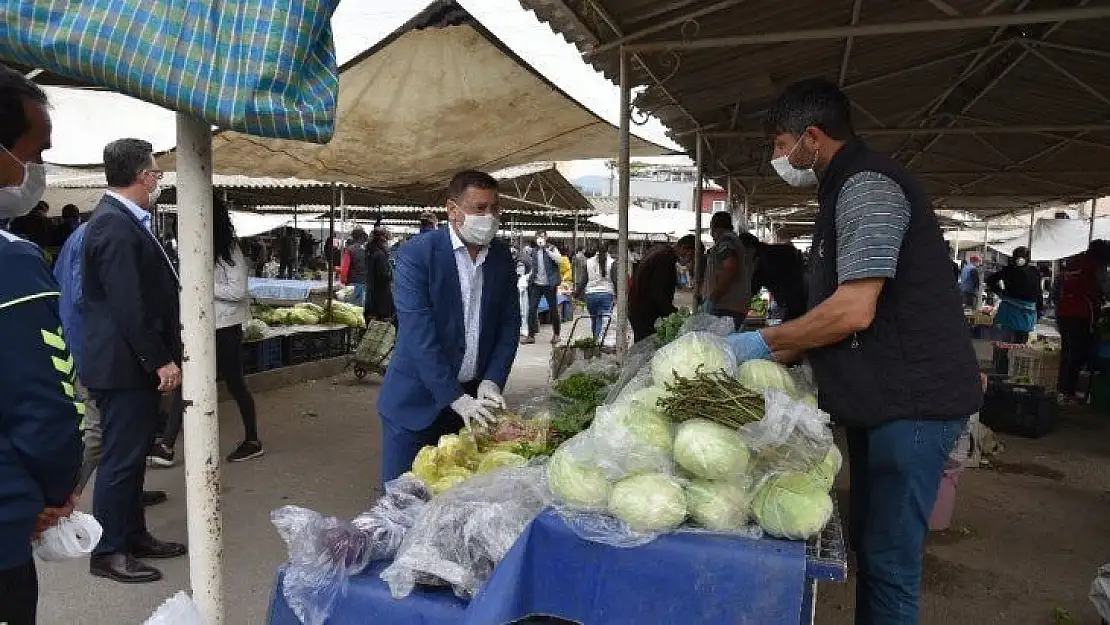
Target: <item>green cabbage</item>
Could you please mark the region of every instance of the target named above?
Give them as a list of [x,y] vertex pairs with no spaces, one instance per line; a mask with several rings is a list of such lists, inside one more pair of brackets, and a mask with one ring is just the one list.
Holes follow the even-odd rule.
[[288,323],[292,325],[317,325],[320,321],[319,316],[309,309],[292,307],[294,308],[290,308],[282,309],[286,318]]
[[719,338],[708,334],[695,332],[683,335],[656,352],[651,361],[652,378],[655,385],[661,386],[679,376],[688,378],[694,376],[699,370],[706,373],[722,370],[731,374],[735,366],[734,360]]
[[749,360],[740,365],[736,376],[741,385],[750,390],[761,394],[770,389],[777,389],[792,397],[798,396],[799,391],[795,380],[786,367],[769,360]]
[[474,475],[473,472],[461,467],[452,467],[444,471],[439,480],[429,485],[429,489],[433,495],[438,495],[455,486],[467,480]]
[[476,471],[479,475],[504,467],[521,467],[527,464],[528,460],[522,456],[513,452],[499,449],[494,449],[485,453],[480,457]]
[[759,489],[752,501],[752,513],[765,532],[778,537],[796,539],[807,539],[821,531],[832,515],[833,503],[826,489],[809,475],[796,473],[783,473],[769,478]]
[[833,443],[830,447],[828,452],[822,462],[808,473],[813,479],[824,486],[826,490],[831,490],[833,486],[835,479],[842,466],[842,455],[837,446]]
[[608,509],[613,515],[627,523],[632,530],[644,532],[664,531],[673,529],[683,522],[686,516],[686,496],[680,484],[671,476],[660,473],[651,473],[629,477],[614,484],[609,498]]
[[594,431],[604,439],[618,443],[629,437],[633,443],[640,443],[669,454],[672,449],[674,437],[670,421],[661,413],[637,409],[634,404],[620,404],[600,407],[597,411],[593,426]]
[[686,487],[687,507],[691,518],[700,525],[713,531],[737,531],[743,528],[748,521],[750,509],[750,495],[745,484],[731,481],[714,481],[695,479]]
[[738,476],[746,472],[750,459],[750,453],[739,433],[715,422],[702,419],[695,419],[682,423],[678,428],[674,442],[674,460],[683,468],[698,477],[712,480]]
[[448,434],[440,437],[437,446],[438,456],[442,464],[472,469],[478,465],[478,449],[475,440],[470,436],[463,437],[457,434]]
[[245,323],[243,329],[243,341],[256,341],[264,338],[269,327],[263,320],[251,318]]
[[564,444],[552,454],[547,466],[548,485],[556,496],[566,503],[576,506],[597,509],[605,507],[610,495],[610,485],[603,471],[587,462],[575,459],[570,452],[573,448]]
[[303,302],[295,305],[294,308],[303,309],[309,310],[318,317],[322,317],[325,313],[325,309],[321,306],[317,304],[310,302]]

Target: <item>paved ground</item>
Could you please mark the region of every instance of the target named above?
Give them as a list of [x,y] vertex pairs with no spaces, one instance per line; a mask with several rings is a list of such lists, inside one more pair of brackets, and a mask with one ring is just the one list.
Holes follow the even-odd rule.
[[[925,561],[925,625],[1036,625],[1053,623],[1053,608],[1066,608],[1080,625],[1099,622],[1085,595],[1097,565],[1110,560],[1110,474],[1106,462],[1110,452],[1110,417],[1073,413],[1066,415],[1057,434],[1035,441],[1005,437],[1008,449],[994,468],[966,472],[958,490],[955,530],[933,537]],[[263,624],[274,568],[285,559],[284,548],[269,522],[269,511],[290,502],[340,516],[350,516],[365,508],[378,471],[378,424],[373,408],[378,381],[357,382],[348,374],[257,395],[267,455],[261,460],[224,467],[225,577],[229,624]],[[166,579],[159,584],[127,586],[89,577],[85,559],[63,564],[41,564],[41,624],[139,624],[165,598],[188,585],[185,559],[162,564]],[[148,512],[154,535],[179,541],[185,538],[184,476],[181,467],[149,472],[148,485],[169,490],[171,501]],[[546,382],[549,348],[546,342],[522,348],[511,384],[510,402],[517,403]],[[820,625],[851,624],[852,585],[822,585],[817,620]],[[240,433],[234,404],[222,404],[222,448],[230,450]]]

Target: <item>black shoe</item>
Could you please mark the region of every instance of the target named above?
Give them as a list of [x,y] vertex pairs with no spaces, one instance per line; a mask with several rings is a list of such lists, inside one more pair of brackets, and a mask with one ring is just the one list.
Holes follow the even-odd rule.
[[174,466],[174,450],[161,441],[158,441],[153,444],[151,449],[148,454],[147,459],[149,465],[156,468],[168,468]]
[[95,576],[107,578],[122,583],[147,583],[162,580],[162,573],[157,569],[137,560],[131,554],[123,553],[114,553],[100,556],[94,555],[90,561],[90,573]]
[[264,455],[264,450],[262,444],[258,441],[244,441],[232,452],[226,458],[228,462],[240,462],[260,457]]
[[166,541],[161,541],[148,535],[146,538],[131,546],[131,553],[135,558],[156,559],[165,559],[183,556],[187,553],[187,548],[183,544]]
[[520,339],[520,343],[523,344],[534,344],[535,342],[535,338],[531,336],[526,336],[528,337],[523,337]]
[[143,491],[142,496],[142,505],[145,507],[156,505],[167,501],[167,496],[166,491],[156,490],[154,491]]

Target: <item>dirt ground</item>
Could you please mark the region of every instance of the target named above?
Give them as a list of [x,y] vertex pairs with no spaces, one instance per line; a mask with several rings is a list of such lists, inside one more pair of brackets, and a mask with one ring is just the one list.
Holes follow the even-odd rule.
[[[1097,415],[1090,411],[1062,411],[1056,432],[1038,440],[1001,435],[1006,451],[995,457],[991,467],[965,471],[960,479],[952,528],[930,536],[925,557],[922,625],[1051,625],[1070,622],[1057,620],[1056,611],[1065,610],[1077,625],[1098,625],[1099,619],[1087,595],[1097,567],[1110,559],[1110,415]],[[815,621],[820,625],[849,625],[853,622],[854,582],[851,572],[848,584],[821,584]],[[846,492],[840,491],[842,509],[847,509]]]

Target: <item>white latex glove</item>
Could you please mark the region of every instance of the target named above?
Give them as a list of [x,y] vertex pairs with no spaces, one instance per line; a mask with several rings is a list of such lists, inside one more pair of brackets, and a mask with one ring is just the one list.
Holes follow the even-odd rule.
[[495,420],[489,408],[480,401],[469,394],[464,394],[454,401],[450,406],[462,419],[465,426],[483,428],[488,426]]
[[502,395],[501,390],[497,384],[488,380],[483,380],[480,384],[477,390],[477,397],[478,401],[492,408],[506,409],[506,404]]

